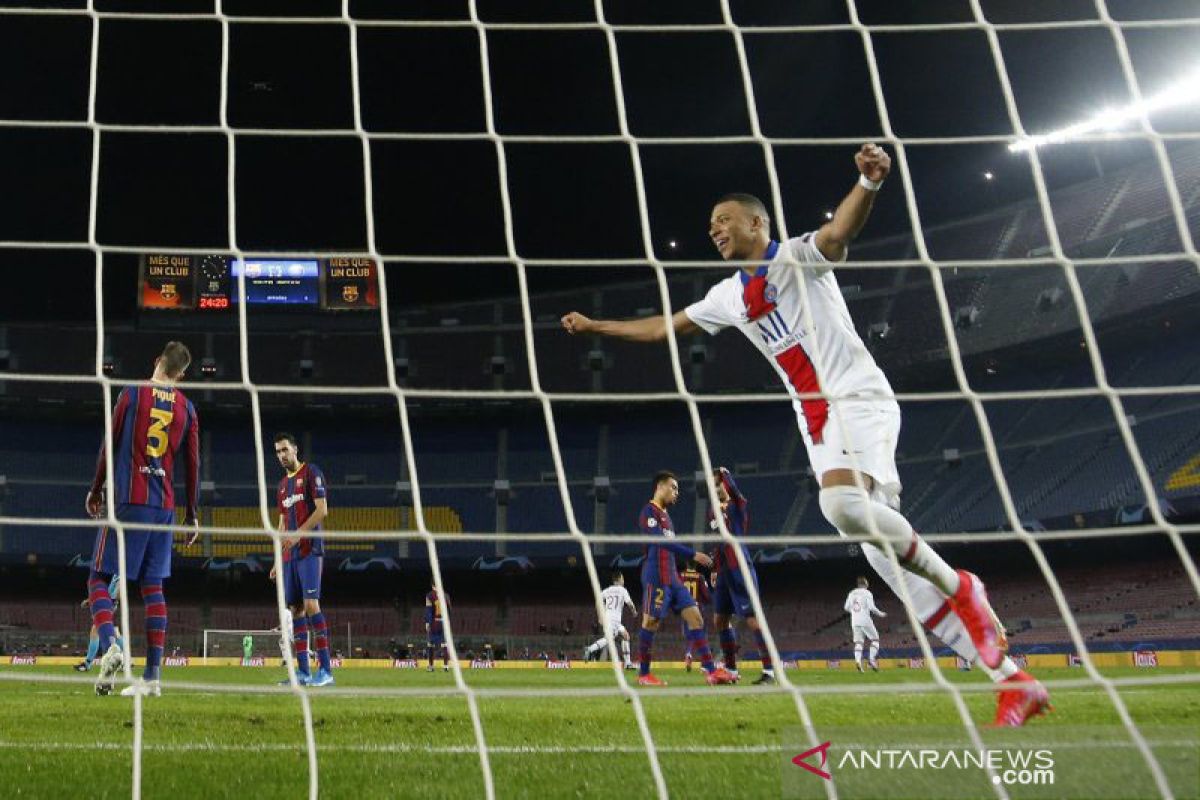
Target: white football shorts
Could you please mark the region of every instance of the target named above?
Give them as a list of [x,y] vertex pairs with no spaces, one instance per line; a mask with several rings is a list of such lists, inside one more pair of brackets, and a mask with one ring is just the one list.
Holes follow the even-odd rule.
[[832,402],[828,417],[822,432],[822,441],[815,445],[806,433],[802,435],[814,473],[819,481],[824,473],[834,469],[851,469],[870,475],[889,498],[898,497],[901,487],[895,457],[901,421],[899,406],[896,401],[888,399],[870,400],[853,399]]

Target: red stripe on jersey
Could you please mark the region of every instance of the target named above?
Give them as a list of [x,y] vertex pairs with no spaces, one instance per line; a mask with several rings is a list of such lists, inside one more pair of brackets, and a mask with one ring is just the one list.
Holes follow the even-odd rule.
[[148,505],[150,491],[148,474],[140,468],[147,466],[147,435],[149,427],[150,411],[155,406],[151,387],[138,387],[136,407],[133,429],[130,433],[131,450],[130,455],[130,490],[127,503]]
[[[798,344],[776,356],[776,360],[784,370],[793,388],[799,393],[815,393],[821,390],[815,368],[802,346]],[[828,401],[823,398],[801,399],[801,404],[811,440],[817,445],[823,441],[823,429],[827,421],[829,406]]]
[[658,563],[660,580],[662,585],[668,585],[673,583],[674,559],[674,554],[670,551],[661,547],[658,551]]

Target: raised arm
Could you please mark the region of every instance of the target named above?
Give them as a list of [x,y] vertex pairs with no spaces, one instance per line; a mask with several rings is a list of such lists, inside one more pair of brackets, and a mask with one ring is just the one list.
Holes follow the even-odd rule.
[[[561,324],[566,331],[572,334],[579,334],[583,333],[608,336],[639,342],[651,342],[664,340],[666,336],[666,327],[663,315],[629,320],[593,320],[578,312],[572,311],[561,317]],[[700,331],[699,327],[688,317],[685,311],[680,310],[670,318],[676,334],[685,335]]]
[[[891,158],[878,144],[866,143],[855,155],[855,162],[860,174],[860,178],[836,209],[833,218],[817,231],[814,241],[816,246],[828,261],[841,261],[845,256],[849,243],[855,239],[867,221],[878,190],[878,185],[890,172]],[[875,188],[866,188],[865,181],[876,184]]]

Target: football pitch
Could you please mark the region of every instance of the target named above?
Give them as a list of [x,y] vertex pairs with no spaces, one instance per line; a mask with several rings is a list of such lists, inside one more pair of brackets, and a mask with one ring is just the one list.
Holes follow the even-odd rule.
[[[483,775],[467,700],[454,692],[453,676],[438,670],[343,669],[337,672],[337,689],[309,689],[318,754],[320,795],[329,798],[483,797]],[[465,670],[470,687],[514,691],[513,695],[481,695],[477,699],[497,797],[654,797],[655,782],[629,697],[595,692],[615,685],[610,670]],[[308,765],[300,700],[290,692],[245,694],[199,684],[271,684],[279,670],[230,667],[167,668],[164,695],[144,700],[143,798],[294,798],[308,795]],[[914,683],[928,684],[928,672],[896,669],[874,674],[812,670],[788,673],[802,687],[874,687],[884,691],[805,694],[821,742],[829,741],[827,769],[840,798],[998,797],[990,779],[978,766],[958,764],[973,749],[949,694],[914,690]],[[667,789],[672,797],[827,797],[824,778],[791,762],[810,747],[791,694],[750,689],[758,668],[748,664],[741,685],[680,694],[677,687],[702,688],[701,674],[662,670],[670,689],[639,690]],[[132,699],[94,696],[91,684],[14,680],[17,675],[70,678],[68,667],[5,667],[0,685],[0,769],[8,795],[24,798],[129,797],[131,792]],[[1155,781],[1103,690],[1092,686],[1050,688],[1054,711],[1019,730],[979,729],[986,748],[1009,760],[1013,753],[1044,751],[1034,762],[1000,762],[1030,768],[1001,787],[1010,798],[1157,798]],[[1198,797],[1200,693],[1191,682],[1123,685],[1119,693],[1149,743],[1177,798]],[[965,703],[977,725],[990,724],[995,706],[992,693],[964,692]],[[1104,673],[1113,678],[1184,678],[1194,670],[1113,668]],[[1039,669],[1042,681],[1082,679],[1082,669]],[[360,689],[442,691],[432,695],[363,696]],[[948,678],[959,685],[984,685],[982,675],[950,672]]]

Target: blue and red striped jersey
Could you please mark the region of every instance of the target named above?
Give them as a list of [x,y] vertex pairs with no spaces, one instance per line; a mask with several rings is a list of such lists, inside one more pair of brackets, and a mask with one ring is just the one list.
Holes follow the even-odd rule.
[[[302,463],[297,470],[282,477],[278,489],[278,509],[287,531],[297,531],[316,510],[316,500],[327,497],[326,481],[322,471],[313,463]],[[284,560],[324,554],[322,537],[305,537],[284,553]],[[313,530],[321,530],[321,525],[317,524]]]
[[[730,533],[736,536],[743,536],[748,533],[750,522],[748,506],[750,501],[740,492],[730,472],[722,470],[721,479],[731,500],[722,512],[725,524]],[[727,571],[740,572],[733,546],[726,543],[720,543],[715,551],[713,569],[717,571]],[[713,508],[708,513],[708,522],[710,530],[714,532],[718,531]],[[741,544],[743,553],[749,564],[750,554],[746,544]]]
[[683,570],[680,574],[681,581],[693,598],[699,604],[703,605],[708,603],[710,599],[710,594],[707,579],[697,570],[689,567]]
[[443,601],[436,589],[432,589],[426,596],[425,603],[425,623],[432,625],[441,625],[443,617]]
[[[649,583],[665,585],[680,582],[676,564],[676,554],[690,559],[696,553],[690,546],[678,542],[668,541],[661,544],[646,544],[646,553],[641,576],[643,585]],[[675,533],[672,521],[667,511],[650,502],[643,508],[639,520],[639,528],[643,534],[661,536],[669,540],[674,538]]]
[[[113,444],[115,501],[120,504],[134,504],[166,509],[175,509],[174,470],[178,451],[183,448],[186,473],[186,520],[197,519],[199,491],[199,428],[196,409],[180,390],[166,385],[125,387],[120,393],[113,412],[112,440]],[[91,492],[100,493],[105,485],[107,467],[104,445],[102,441]]]

